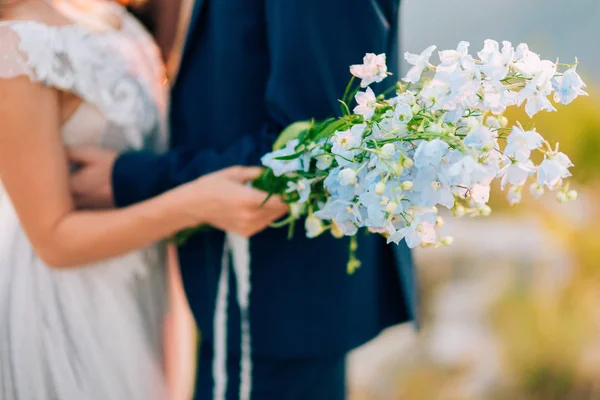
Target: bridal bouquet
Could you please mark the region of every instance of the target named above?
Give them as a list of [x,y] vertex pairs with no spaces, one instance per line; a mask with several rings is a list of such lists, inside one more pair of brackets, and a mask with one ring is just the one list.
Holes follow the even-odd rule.
[[[349,272],[360,265],[354,254],[356,247],[355,235],[360,228],[385,235],[389,242],[397,243],[404,239],[409,247],[451,245],[452,237],[440,237],[437,230],[443,223],[437,212],[442,207],[449,209],[454,216],[488,216],[492,212],[488,205],[491,183],[498,178],[511,204],[519,203],[525,190],[537,198],[547,190],[554,192],[559,202],[575,199],[577,194],[565,181],[573,164],[568,157],[533,128],[517,122],[512,125],[502,114],[509,107],[524,107],[530,117],[541,111],[556,111],[553,103],[568,104],[584,92],[585,85],[576,71],[577,63],[569,65],[542,59],[524,44],[513,47],[511,43],[486,40],[483,49],[474,57],[468,53],[469,42],[460,42],[456,50],[438,51],[440,63],[435,64],[430,60],[436,48],[432,45],[419,54],[406,53],[405,58],[412,67],[403,80],[378,95],[368,86],[383,81],[388,75],[385,55],[366,54],[362,64],[350,66],[352,77],[340,102],[344,116],[321,121],[299,122],[288,127],[276,142],[273,151],[261,159],[267,170],[253,185],[270,193],[282,196],[291,208],[290,216],[278,225],[292,224],[303,217],[307,236],[313,238],[329,230],[334,237],[352,236]],[[357,105],[350,110],[352,98]]]

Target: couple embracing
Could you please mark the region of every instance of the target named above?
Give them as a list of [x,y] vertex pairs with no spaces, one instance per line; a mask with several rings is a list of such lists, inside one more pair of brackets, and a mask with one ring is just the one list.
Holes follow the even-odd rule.
[[[149,34],[123,8],[107,0],[0,0],[0,224],[0,398],[4,400],[140,400],[168,398],[164,374],[162,327],[168,303],[167,279],[181,280],[202,338],[199,348],[196,399],[345,399],[345,353],[375,337],[383,328],[416,318],[416,292],[411,254],[404,244],[388,247],[379,235],[360,235],[358,254],[364,265],[353,275],[346,274],[348,241],[326,236],[308,240],[300,228],[290,241],[284,231],[266,228],[288,211],[277,197],[262,205],[266,195],[246,185],[260,173],[260,157],[269,150],[281,130],[294,121],[331,116],[339,110],[337,97],[345,88],[347,66],[356,63],[366,52],[387,53],[389,70],[396,73],[399,0],[199,0],[195,2],[178,75],[169,94],[159,53]],[[235,274],[228,274],[226,355],[216,354],[214,328],[225,231],[251,237],[251,382],[240,382],[241,331]],[[194,236],[178,249],[180,269],[167,268],[161,243],[182,229],[206,224],[217,228]],[[215,366],[217,357],[224,357],[225,378]]]

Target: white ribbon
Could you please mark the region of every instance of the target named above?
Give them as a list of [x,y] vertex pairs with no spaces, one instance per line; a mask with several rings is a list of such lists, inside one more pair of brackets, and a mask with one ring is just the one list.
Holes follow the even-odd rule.
[[249,242],[247,238],[231,233],[227,233],[225,240],[215,308],[214,325],[214,342],[213,375],[215,383],[213,394],[213,400],[225,400],[228,379],[227,372],[227,316],[229,288],[229,255],[232,254],[233,268],[237,285],[237,299],[240,309],[241,345],[239,400],[250,400],[252,364],[250,355],[251,351],[251,340],[249,315],[250,293],[250,263]]

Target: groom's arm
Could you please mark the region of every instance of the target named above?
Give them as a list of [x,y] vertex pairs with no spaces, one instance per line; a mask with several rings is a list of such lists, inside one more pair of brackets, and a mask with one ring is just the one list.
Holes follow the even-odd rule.
[[176,149],[160,154],[144,151],[129,152],[120,155],[116,160],[112,169],[112,180],[114,203],[120,207],[124,207],[151,198],[180,185],[191,181],[203,175],[235,165],[258,165],[262,154],[268,152],[277,134],[270,134],[266,131],[261,133],[258,140],[251,135],[244,136],[230,145],[225,151],[221,152],[211,149],[203,149],[199,151],[191,149]]
[[210,172],[233,165],[258,163],[261,155],[268,151],[278,133],[270,131],[266,126],[286,126],[294,121],[312,118],[321,119],[340,113],[337,99],[341,97],[349,78],[348,66],[360,62],[366,52],[387,53],[390,71],[395,72],[395,50],[397,17],[399,0],[266,0],[265,9],[269,52],[271,64],[266,99],[273,121],[266,121],[264,131],[259,134],[245,136],[233,143],[223,153],[212,150],[173,150],[161,155],[143,152],[126,153],[118,158],[113,169],[113,189],[116,205],[125,206],[147,199]]

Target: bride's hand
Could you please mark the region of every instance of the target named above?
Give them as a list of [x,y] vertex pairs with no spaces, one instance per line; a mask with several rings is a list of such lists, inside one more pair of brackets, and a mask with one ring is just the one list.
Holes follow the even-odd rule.
[[274,221],[285,215],[289,210],[287,205],[277,196],[273,196],[263,205],[268,193],[249,187],[247,183],[257,178],[263,170],[257,167],[241,167],[235,166],[206,175],[181,187],[185,201],[186,207],[184,211],[195,225],[207,224],[222,230],[232,232],[249,237],[265,229]]

